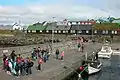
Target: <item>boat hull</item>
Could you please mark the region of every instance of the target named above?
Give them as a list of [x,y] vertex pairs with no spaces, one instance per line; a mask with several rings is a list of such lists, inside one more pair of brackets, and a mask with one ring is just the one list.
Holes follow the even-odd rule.
[[99,72],[101,69],[101,68],[96,69],[98,68],[94,68],[90,66],[88,67],[89,75]]
[[[101,61],[100,64],[96,67],[98,68],[91,67],[93,66],[88,65],[88,74],[91,75],[96,73],[100,71],[102,66],[102,65]],[[79,76],[78,74],[79,78],[81,77],[80,73]]]
[[112,52],[108,53],[103,53],[99,52],[98,55],[99,58],[111,58]]

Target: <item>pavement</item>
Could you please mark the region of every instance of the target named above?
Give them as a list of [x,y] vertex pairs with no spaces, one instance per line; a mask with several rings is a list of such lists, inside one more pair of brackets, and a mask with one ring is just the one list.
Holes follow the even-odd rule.
[[50,56],[50,60],[45,63],[42,65],[42,70],[40,71],[38,71],[37,72],[36,67],[37,66],[36,61],[34,67],[32,69],[32,75],[26,76],[20,76],[19,78],[15,78],[17,77],[7,75],[6,72],[2,71],[0,71],[0,76],[1,80],[50,80],[50,78],[51,78],[56,75],[57,75],[61,72],[65,70],[64,69],[63,67],[66,65],[68,65],[68,66],[73,63],[77,61],[77,59],[80,59],[86,52],[89,53],[96,49],[100,48],[102,44],[100,43],[92,44],[94,43],[85,43],[85,48],[84,53],[81,52],[77,50],[77,46],[75,47],[76,46],[70,47],[69,46],[64,50],[65,52],[65,56],[63,61],[59,60],[57,60],[55,59],[55,55]]

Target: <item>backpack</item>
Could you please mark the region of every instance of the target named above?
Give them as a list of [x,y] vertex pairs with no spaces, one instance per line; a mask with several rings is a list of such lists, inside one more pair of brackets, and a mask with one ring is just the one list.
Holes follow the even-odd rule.
[[29,67],[33,67],[34,63],[32,61],[30,62],[29,63]]

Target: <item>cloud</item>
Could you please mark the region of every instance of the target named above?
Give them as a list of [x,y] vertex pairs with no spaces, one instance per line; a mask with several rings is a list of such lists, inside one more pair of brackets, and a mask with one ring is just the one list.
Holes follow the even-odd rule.
[[46,5],[33,4],[29,5],[26,5],[25,7],[25,5],[21,7],[22,6],[0,6],[0,22],[8,23],[8,22],[12,24],[15,22],[21,21],[21,23],[26,24],[31,24],[38,21],[49,20],[51,20],[53,16],[56,17],[57,20],[61,20],[65,18],[73,19],[90,18],[101,17],[101,16],[105,17],[109,17],[108,16],[113,14],[114,13],[116,15],[115,11],[117,11],[113,8],[112,10],[108,10],[108,8],[112,7],[110,5],[104,9],[100,9],[95,7],[93,7],[89,5],[80,5],[64,4],[50,4]]

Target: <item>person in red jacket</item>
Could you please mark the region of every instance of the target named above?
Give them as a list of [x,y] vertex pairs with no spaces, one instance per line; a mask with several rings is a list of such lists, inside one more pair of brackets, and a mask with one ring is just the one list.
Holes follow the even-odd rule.
[[41,65],[43,64],[43,60],[40,56],[38,60],[38,66],[37,70],[41,70]]

